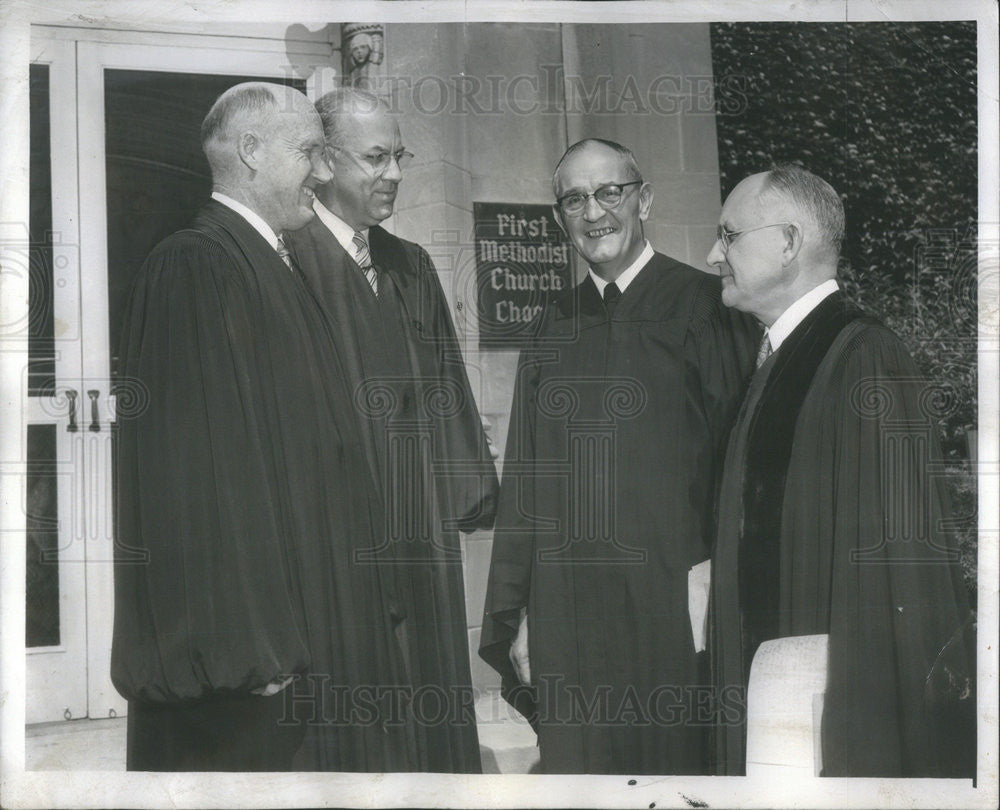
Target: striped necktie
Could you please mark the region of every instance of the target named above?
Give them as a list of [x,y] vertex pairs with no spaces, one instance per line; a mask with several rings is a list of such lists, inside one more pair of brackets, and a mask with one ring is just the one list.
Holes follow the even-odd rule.
[[769,335],[765,332],[756,357],[756,368],[760,368],[767,359],[772,353],[772,348]]
[[277,238],[277,244],[276,249],[279,256],[289,269],[294,272],[295,268],[291,253],[283,241],[283,236],[279,235]]
[[358,265],[364,273],[365,277],[372,289],[373,293],[377,296],[378,292],[377,272],[372,262],[368,245],[360,232],[356,232],[353,238],[353,242],[356,248],[356,254],[355,258]]

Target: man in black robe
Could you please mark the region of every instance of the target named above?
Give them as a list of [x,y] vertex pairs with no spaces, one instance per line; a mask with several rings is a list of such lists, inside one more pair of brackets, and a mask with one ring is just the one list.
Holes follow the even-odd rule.
[[828,670],[821,730],[822,774],[841,776],[972,776],[974,761],[974,672],[971,621],[954,537],[942,528],[949,511],[934,420],[935,392],[920,375],[901,341],[891,331],[846,303],[835,279],[844,219],[840,198],[826,182],[799,167],[781,167],[741,181],[726,201],[709,263],[721,269],[724,303],[754,315],[767,327],[753,378],[730,441],[722,485],[713,576],[714,667],[720,703],[717,754],[720,774],[743,774],[745,765],[745,692],[753,654],[762,642],[785,636],[829,634]]
[[305,722],[288,722],[288,679],[304,678],[320,691],[329,679],[352,690],[397,681],[404,659],[391,630],[392,585],[375,566],[355,564],[355,556],[376,548],[379,525],[374,471],[356,437],[352,395],[328,320],[287,255],[281,234],[312,219],[313,186],[329,179],[319,117],[304,95],[277,85],[250,83],[230,88],[214,104],[202,127],[202,143],[213,172],[213,196],[190,226],[166,239],[151,252],[137,279],[123,328],[121,383],[143,395],[120,413],[117,441],[117,538],[112,679],[129,704],[127,766],[131,770],[370,770],[381,766],[386,748],[405,745],[401,730],[371,722],[325,722],[325,717],[309,718],[323,740],[302,757]]
[[305,279],[332,321],[354,395],[359,436],[381,485],[384,527],[381,547],[365,561],[389,571],[396,582],[398,599],[390,605],[395,632],[407,659],[399,684],[401,720],[411,736],[411,745],[385,764],[384,770],[480,773],[481,767],[471,679],[459,533],[493,526],[498,486],[496,472],[439,279],[428,253],[417,244],[394,237],[378,225],[391,214],[403,166],[411,156],[403,147],[397,120],[373,94],[348,87],[325,95],[315,103],[323,122],[333,180],[317,189],[316,218],[288,240]]
[[537,727],[542,770],[549,773],[638,773],[693,774],[705,772],[709,689],[703,659],[708,559],[713,530],[712,513],[720,453],[751,367],[757,332],[755,324],[721,306],[719,279],[653,251],[642,231],[654,197],[651,185],[643,181],[631,151],[610,141],[584,140],[569,148],[554,172],[555,216],[590,269],[582,283],[547,305],[536,324],[537,334],[519,361],[479,654],[501,674],[504,693]]

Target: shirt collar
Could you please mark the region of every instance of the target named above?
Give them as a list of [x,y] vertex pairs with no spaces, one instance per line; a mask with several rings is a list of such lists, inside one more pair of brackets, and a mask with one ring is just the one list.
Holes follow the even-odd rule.
[[218,191],[212,191],[211,198],[228,207],[241,216],[271,245],[272,249],[277,250],[278,238],[272,228],[257,214],[245,205]]
[[[637,259],[624,271],[614,280],[620,292],[624,293],[626,288],[638,274],[643,267],[653,258],[654,252],[648,240],[646,240],[643,250]],[[588,269],[589,275],[596,286],[599,294],[603,297],[604,289],[610,282],[604,280],[593,271],[593,269]]]
[[[313,207],[319,219],[334,236],[348,254],[353,257],[357,251],[357,247],[353,241],[355,230],[321,203],[318,198],[314,198]],[[367,228],[359,232],[367,243],[369,230]]]
[[765,331],[771,342],[772,352],[776,352],[784,341],[805,318],[812,311],[824,300],[839,289],[839,285],[835,279],[829,279],[811,290],[797,300],[781,314],[777,320]]

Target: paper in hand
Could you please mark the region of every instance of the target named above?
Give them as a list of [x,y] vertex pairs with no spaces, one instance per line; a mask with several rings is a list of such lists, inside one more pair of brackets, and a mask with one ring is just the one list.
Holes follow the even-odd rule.
[[706,560],[689,569],[688,578],[688,588],[689,614],[696,653],[706,649],[707,618],[711,577],[711,560]]

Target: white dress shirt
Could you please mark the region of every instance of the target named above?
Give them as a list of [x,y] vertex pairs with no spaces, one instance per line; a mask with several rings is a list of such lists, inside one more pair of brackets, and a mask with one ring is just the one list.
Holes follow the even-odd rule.
[[[317,198],[313,202],[313,207],[319,219],[334,236],[348,254],[357,261],[358,257],[358,247],[353,241],[355,233],[354,229],[340,218],[328,210]],[[369,230],[366,228],[360,232],[367,244]]]
[[776,352],[780,346],[796,327],[824,300],[839,289],[837,281],[833,279],[829,279],[811,290],[797,300],[783,312],[765,332],[770,341],[772,352]]
[[[638,274],[643,267],[653,258],[654,252],[650,244],[647,239],[643,250],[637,259],[624,271],[619,275],[615,282],[620,292],[624,293],[625,289]],[[605,288],[610,282],[604,280],[593,271],[593,269],[589,269],[588,272],[602,298]]]
[[278,237],[270,226],[257,214],[245,205],[218,191],[212,191],[211,198],[228,207],[243,217],[271,246],[276,252],[278,245]]

